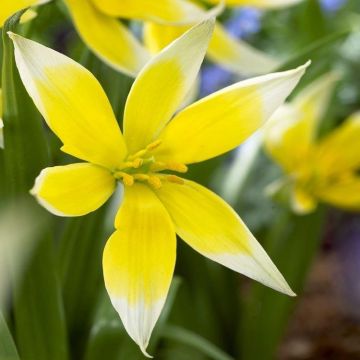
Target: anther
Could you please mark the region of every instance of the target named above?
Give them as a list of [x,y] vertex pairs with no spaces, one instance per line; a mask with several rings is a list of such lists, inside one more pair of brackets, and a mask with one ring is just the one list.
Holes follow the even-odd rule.
[[166,178],[166,180],[172,183],[183,185],[185,183],[183,179],[175,175],[167,175]]
[[146,149],[146,150],[151,151],[155,149],[161,144],[162,140],[157,140],[147,146]]
[[144,160],[140,158],[136,158],[133,162],[133,167],[137,169],[138,168],[143,165]]
[[145,181],[149,180],[149,175],[143,174],[134,174],[133,176],[135,180]]
[[133,176],[123,172],[118,172],[117,175],[122,178],[123,184],[127,186],[132,186],[134,183],[134,178]]
[[188,167],[186,165],[179,163],[167,163],[166,166],[167,169],[182,173],[186,173],[188,171]]
[[162,187],[162,183],[159,177],[155,176],[149,176],[148,180],[147,180],[150,186],[151,186],[155,189],[158,189]]

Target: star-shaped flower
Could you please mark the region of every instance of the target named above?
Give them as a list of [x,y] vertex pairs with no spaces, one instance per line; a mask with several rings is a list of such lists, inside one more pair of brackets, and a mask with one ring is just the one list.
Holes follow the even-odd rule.
[[112,302],[119,314],[127,331],[145,353],[151,333],[163,307],[173,274],[176,255],[176,234],[201,254],[215,261],[289,295],[293,293],[276,267],[236,213],[219,197],[199,184],[174,174],[187,172],[187,165],[209,159],[233,149],[264,124],[290,93],[304,73],[306,65],[294,70],[272,74],[240,82],[211,95],[176,113],[195,81],[213,31],[214,21],[209,20],[193,28],[152,59],[144,68],[134,82],[126,103],[123,123],[124,135],[120,130],[106,95],[95,78],[83,67],[65,56],[37,43],[11,33],[15,46],[16,63],[26,89],[51,129],[63,143],[63,151],[84,161],[70,165],[50,167],[43,170],[37,179],[31,192],[43,206],[56,215],[65,216],[81,216],[97,209],[112,195],[117,184],[124,187],[124,198],[115,220],[115,231],[108,241],[104,251],[103,264],[106,287]]

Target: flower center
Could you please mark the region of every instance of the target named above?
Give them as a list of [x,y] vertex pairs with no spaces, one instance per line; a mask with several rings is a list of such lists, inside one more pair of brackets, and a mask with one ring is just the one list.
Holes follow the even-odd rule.
[[132,186],[136,181],[148,183],[152,187],[156,189],[161,188],[163,180],[179,184],[183,184],[184,180],[177,176],[172,174],[163,174],[162,171],[172,171],[180,173],[186,173],[188,170],[187,166],[183,164],[174,162],[160,162],[156,160],[152,153],[161,143],[160,139],[148,145],[145,149],[143,149],[134,154],[128,156],[121,166],[113,172],[114,177],[119,181],[122,181],[125,186]]

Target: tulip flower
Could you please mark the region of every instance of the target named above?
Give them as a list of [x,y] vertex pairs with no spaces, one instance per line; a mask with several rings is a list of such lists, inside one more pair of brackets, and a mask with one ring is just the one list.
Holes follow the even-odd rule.
[[291,204],[294,211],[300,214],[305,214],[315,210],[318,202],[323,202],[338,207],[350,210],[360,210],[360,180],[358,173],[360,166],[360,153],[358,143],[360,132],[360,113],[353,114],[341,125],[329,134],[318,140],[317,135],[317,129],[326,109],[337,78],[333,73],[324,76],[311,85],[290,104],[275,114],[265,133],[265,143],[268,153],[280,166],[286,174],[285,178],[273,184],[270,188],[270,192],[286,190],[290,193]]
[[[180,36],[192,26],[197,23],[218,14],[223,8],[221,0],[219,5],[207,11],[191,0],[159,0],[155,1],[143,0],[124,0],[120,1],[106,0],[64,0],[78,32],[80,36],[89,48],[101,59],[116,70],[135,77],[152,56]],[[245,43],[230,36],[218,22],[211,42],[208,54],[210,59],[232,71],[243,74],[260,74],[270,72],[278,66],[278,61]],[[0,8],[0,18],[4,21],[13,13],[27,6],[39,4],[46,1],[4,0],[8,7],[4,10]],[[145,46],[133,35],[129,29],[117,19],[138,20],[146,23],[144,31]]]
[[107,201],[118,185],[124,188],[124,198],[115,219],[115,231],[106,244],[103,257],[103,268],[106,287],[113,305],[119,314],[128,333],[145,354],[151,333],[164,305],[174,270],[176,255],[176,234],[202,255],[288,295],[294,295],[285,280],[262,248],[235,212],[218,196],[200,185],[179,175],[187,171],[187,166],[219,155],[233,149],[260,127],[283,102],[299,81],[307,65],[288,71],[266,75],[238,83],[213,94],[177,112],[195,81],[213,31],[214,21],[209,20],[193,28],[153,58],[142,70],[132,86],[125,107],[122,134],[104,91],[91,73],[69,58],[35,42],[10,32],[14,43],[16,64],[25,87],[50,128],[61,139],[63,151],[83,161],[68,165],[45,168],[39,175],[31,192],[46,209],[59,216],[80,216],[94,211]]
[[[50,1],[51,0],[2,0],[1,2],[0,13],[0,28],[4,25],[5,21],[11,16],[17,12],[21,10],[29,7],[43,4]],[[25,15],[25,18],[31,19],[33,17],[34,13],[30,11]]]

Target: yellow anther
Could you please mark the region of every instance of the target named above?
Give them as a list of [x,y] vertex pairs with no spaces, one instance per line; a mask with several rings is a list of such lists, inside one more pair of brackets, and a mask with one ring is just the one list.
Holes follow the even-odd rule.
[[134,178],[133,176],[128,174],[124,172],[119,172],[115,175],[122,179],[124,185],[128,186],[132,186],[134,183]]
[[183,179],[175,175],[167,175],[166,178],[166,180],[172,183],[174,183],[182,185],[185,183]]
[[147,146],[146,149],[146,150],[151,151],[155,149],[161,144],[162,140],[157,140]]
[[188,171],[188,167],[186,165],[179,163],[168,163],[164,166],[166,166],[166,170],[167,169],[178,172],[182,173],[186,173]]
[[149,176],[148,180],[147,180],[150,186],[151,186],[155,189],[158,189],[162,187],[162,183],[159,177],[157,176],[152,176],[154,175],[150,176]]
[[136,158],[133,162],[133,167],[137,169],[138,168],[143,165],[144,160],[140,158]]
[[149,175],[143,174],[135,174],[133,175],[135,180],[146,181],[149,179]]

